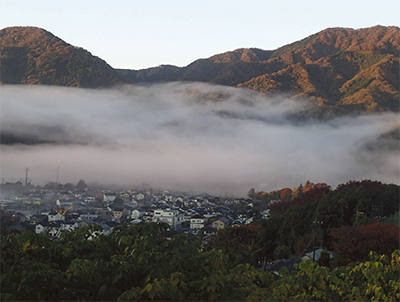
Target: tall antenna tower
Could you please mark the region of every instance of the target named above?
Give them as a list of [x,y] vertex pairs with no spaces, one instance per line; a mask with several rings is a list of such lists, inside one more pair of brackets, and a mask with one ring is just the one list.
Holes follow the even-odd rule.
[[25,171],[26,172],[25,185],[29,184],[28,183],[28,176],[29,168],[26,168]]

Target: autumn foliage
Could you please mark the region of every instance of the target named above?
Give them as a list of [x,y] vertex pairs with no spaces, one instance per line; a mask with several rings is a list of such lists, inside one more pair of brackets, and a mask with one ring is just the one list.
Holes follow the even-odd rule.
[[367,260],[369,251],[373,251],[382,255],[390,255],[395,250],[399,248],[400,240],[400,228],[392,223],[384,223],[374,222],[369,224],[363,225],[357,227],[349,226],[343,226],[340,228],[330,230],[329,233],[331,237],[331,248],[335,255],[335,261],[340,265],[345,265],[352,262],[358,262]]
[[356,30],[348,28],[329,28],[296,42],[271,51],[254,48],[243,48],[215,55],[207,59],[199,59],[184,67],[166,65],[140,70],[117,70],[85,50],[68,44],[45,30],[33,27],[11,27],[0,30],[1,50],[1,83],[16,84],[40,84],[85,87],[101,87],[129,83],[153,83],[179,81],[199,81],[224,85],[244,87],[266,93],[286,93],[292,95],[294,100],[306,97],[310,99],[310,108],[296,115],[298,119],[313,118],[327,119],[344,114],[366,112],[399,111],[399,48],[400,32],[398,27],[375,26]]

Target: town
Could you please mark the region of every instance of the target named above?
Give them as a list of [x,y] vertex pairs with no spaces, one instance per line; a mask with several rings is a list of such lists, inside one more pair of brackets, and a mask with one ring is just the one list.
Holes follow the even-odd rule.
[[76,185],[70,184],[49,183],[43,187],[30,185],[27,181],[25,185],[20,181],[13,183],[8,182],[1,185],[0,205],[2,229],[8,232],[22,232],[27,229],[37,233],[47,233],[53,237],[60,237],[61,233],[84,227],[99,226],[103,235],[109,235],[114,227],[121,225],[128,227],[142,223],[153,222],[164,222],[170,224],[170,229],[166,232],[166,236],[171,236],[177,234],[195,235],[201,232],[203,244],[211,243],[215,237],[218,230],[231,226],[249,225],[254,219],[267,219],[269,215],[269,209],[259,210],[253,209],[253,199],[221,197],[217,197],[206,194],[191,195],[187,193],[153,189],[149,187],[135,190],[111,190],[87,185],[84,180],[80,180]]
[[[83,179],[76,184],[49,183],[43,187],[31,185],[28,181],[6,182],[1,185],[2,261],[2,301],[75,301],[79,300],[104,301],[150,301],[157,297],[164,301],[180,300],[232,301],[231,292],[239,300],[263,301],[270,295],[274,301],[287,301],[291,290],[309,302],[316,292],[327,301],[337,301],[355,297],[360,301],[371,300],[371,293],[385,301],[398,300],[398,269],[400,261],[398,215],[399,186],[370,180],[346,182],[333,190],[327,184],[307,182],[294,189],[286,188],[269,192],[249,190],[246,198],[217,197],[206,194],[192,194],[155,189],[144,185],[136,189],[122,189],[117,186],[87,185]],[[379,285],[382,290],[376,293],[370,289],[376,282],[370,283],[376,275],[381,276]],[[360,283],[359,292],[355,292],[350,282]],[[345,272],[355,272],[356,278]],[[312,288],[309,294],[303,288]],[[316,285],[313,280],[323,280]],[[250,286],[240,286],[241,281]],[[276,291],[283,286],[284,292]]]

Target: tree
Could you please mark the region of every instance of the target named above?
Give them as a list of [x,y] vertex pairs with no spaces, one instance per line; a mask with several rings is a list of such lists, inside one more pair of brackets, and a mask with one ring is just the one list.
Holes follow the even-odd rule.
[[273,301],[287,301],[291,300],[296,301],[399,301],[400,297],[400,281],[398,275],[398,268],[400,264],[400,251],[396,250],[389,256],[382,255],[380,256],[373,252],[369,253],[369,260],[364,262],[331,269],[327,267],[320,266],[315,262],[309,260],[301,262],[294,271],[290,273],[284,269],[279,270],[280,278],[273,282],[271,287],[272,291],[269,296]]
[[255,196],[255,190],[256,189],[252,188],[248,191],[247,195],[250,199],[254,200]]
[[264,200],[268,198],[268,193],[264,191],[260,191],[256,193],[255,198],[257,200]]
[[261,256],[265,244],[263,238],[263,228],[257,224],[250,224],[245,226],[231,227],[226,228],[219,231],[214,241],[214,248],[220,249],[226,253],[234,264],[245,263],[249,262],[255,265]]
[[[400,300],[400,281],[398,277],[398,270],[400,263],[400,251],[396,250],[391,255],[379,255],[370,252],[368,261],[331,269],[310,261],[302,261],[292,273],[282,268],[278,277],[269,272],[256,270],[254,266],[244,263],[238,264],[232,263],[229,256],[221,250],[214,249],[207,251],[202,250],[199,240],[191,240],[185,235],[176,235],[168,240],[161,235],[169,226],[165,224],[148,223],[129,228],[116,227],[109,236],[99,235],[99,229],[84,228],[63,234],[59,240],[50,239],[47,235],[41,235],[28,231],[21,234],[13,234],[1,236],[1,256],[0,276],[2,301],[99,301],[263,301],[267,300],[278,301],[300,300],[309,301],[369,300],[396,301]],[[268,238],[276,233],[279,223],[280,215],[260,226],[253,224],[237,232],[245,243],[242,247],[248,250],[256,251],[257,240]],[[278,258],[290,254],[287,246],[281,244],[276,250]],[[251,259],[251,253],[247,253],[243,260]],[[246,234],[250,234],[251,240],[247,240]]]
[[289,188],[283,188],[282,190],[281,188],[280,195],[280,199],[287,202],[291,200],[292,194],[292,190]]
[[297,198],[301,196],[302,192],[299,188],[293,188],[292,193],[291,199],[293,199]]
[[66,183],[64,186],[64,189],[69,191],[73,191],[75,187],[74,186],[74,185],[70,183]]
[[398,249],[400,240],[400,229],[394,223],[384,223],[374,222],[369,224],[356,227],[352,226],[343,226],[339,228],[329,230],[329,234],[331,238],[330,247],[336,256],[335,261],[337,265],[345,265],[354,262],[364,261],[369,258],[367,257],[370,250],[382,255],[390,255],[394,250]]
[[76,186],[76,188],[77,190],[82,191],[86,189],[87,189],[88,186],[87,185],[85,181],[85,180],[80,179]]

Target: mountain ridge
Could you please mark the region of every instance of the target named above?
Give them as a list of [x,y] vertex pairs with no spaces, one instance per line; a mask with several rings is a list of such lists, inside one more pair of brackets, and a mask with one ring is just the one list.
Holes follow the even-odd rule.
[[197,81],[246,88],[269,94],[282,93],[291,95],[293,99],[307,97],[313,105],[310,112],[304,115],[318,115],[318,111],[338,115],[363,112],[399,111],[399,74],[400,30],[397,26],[386,27],[378,25],[373,27],[357,29],[335,27],[326,29],[300,40],[283,46],[275,50],[264,50],[257,48],[240,48],[197,60],[184,67],[165,65],[140,70],[114,69],[103,60],[83,49],[69,44],[44,29],[32,27],[11,27],[0,30],[1,46],[1,82],[5,84],[39,84],[96,88],[125,84],[162,83],[176,81]]

